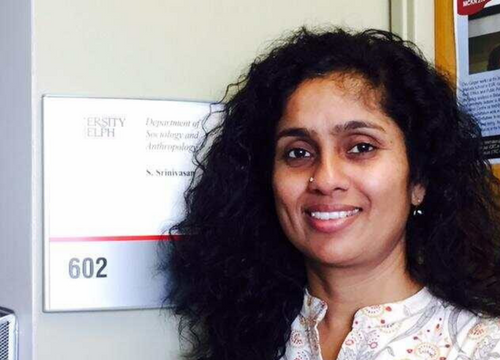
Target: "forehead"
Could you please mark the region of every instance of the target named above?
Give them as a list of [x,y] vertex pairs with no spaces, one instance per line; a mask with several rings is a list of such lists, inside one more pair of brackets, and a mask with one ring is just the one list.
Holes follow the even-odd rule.
[[336,126],[348,121],[368,121],[384,127],[399,129],[395,122],[384,113],[381,106],[381,90],[375,88],[360,76],[348,74],[334,74],[327,77],[310,79],[301,83],[289,98],[286,104],[283,115],[278,125],[278,129],[293,126],[315,127],[320,126]]

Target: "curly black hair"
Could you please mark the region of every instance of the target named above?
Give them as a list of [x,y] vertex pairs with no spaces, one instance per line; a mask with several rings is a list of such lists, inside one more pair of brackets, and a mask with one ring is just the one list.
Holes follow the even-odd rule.
[[275,44],[271,50],[255,60],[241,80],[227,88],[220,125],[208,132],[205,140],[196,153],[197,171],[185,196],[187,209],[185,218],[170,230],[174,234],[184,234],[183,239],[169,244],[164,250],[164,269],[170,275],[168,304],[180,320],[179,330],[182,338],[191,345],[185,355],[191,360],[278,359],[283,355],[290,335],[291,324],[301,309],[306,278],[303,256],[288,241],[279,224],[275,209],[271,182],[275,142],[275,130],[288,98],[303,81],[335,74],[351,74],[362,77],[371,89],[379,90],[382,109],[404,132],[412,182],[426,185],[426,196],[422,205],[423,215],[409,218],[407,224],[407,267],[412,278],[428,287],[433,294],[459,307],[479,314],[500,316],[500,225],[499,184],[482,155],[480,130],[473,118],[461,109],[449,81],[426,61],[414,45],[389,32],[377,30],[356,32],[339,29],[313,30],[301,28]]

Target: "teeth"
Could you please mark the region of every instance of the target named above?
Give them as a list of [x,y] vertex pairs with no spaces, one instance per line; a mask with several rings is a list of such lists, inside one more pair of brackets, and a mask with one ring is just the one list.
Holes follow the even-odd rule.
[[339,219],[341,219],[349,217],[354,215],[360,211],[360,209],[354,209],[356,210],[348,211],[324,212],[312,212],[311,215],[314,218],[322,220]]

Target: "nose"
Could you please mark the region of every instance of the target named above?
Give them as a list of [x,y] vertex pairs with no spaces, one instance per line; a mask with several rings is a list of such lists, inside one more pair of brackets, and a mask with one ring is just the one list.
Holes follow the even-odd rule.
[[337,191],[347,191],[350,185],[350,179],[348,173],[348,165],[346,161],[338,156],[332,155],[328,156],[322,157],[318,163],[314,168],[312,175],[312,181],[309,182],[309,190],[313,192],[325,195],[329,195]]

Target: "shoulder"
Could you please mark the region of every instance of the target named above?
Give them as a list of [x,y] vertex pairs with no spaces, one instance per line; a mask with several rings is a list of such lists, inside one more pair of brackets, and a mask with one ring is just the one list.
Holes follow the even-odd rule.
[[500,358],[500,318],[486,317],[474,314],[468,311],[443,303],[440,311],[444,321],[443,331],[450,347],[450,352],[447,358],[461,360],[475,360]]
[[466,334],[464,334],[462,344],[459,344],[462,352],[468,355],[472,359],[485,359],[500,358],[500,318],[487,318],[476,316],[474,316],[474,325],[467,330]]

